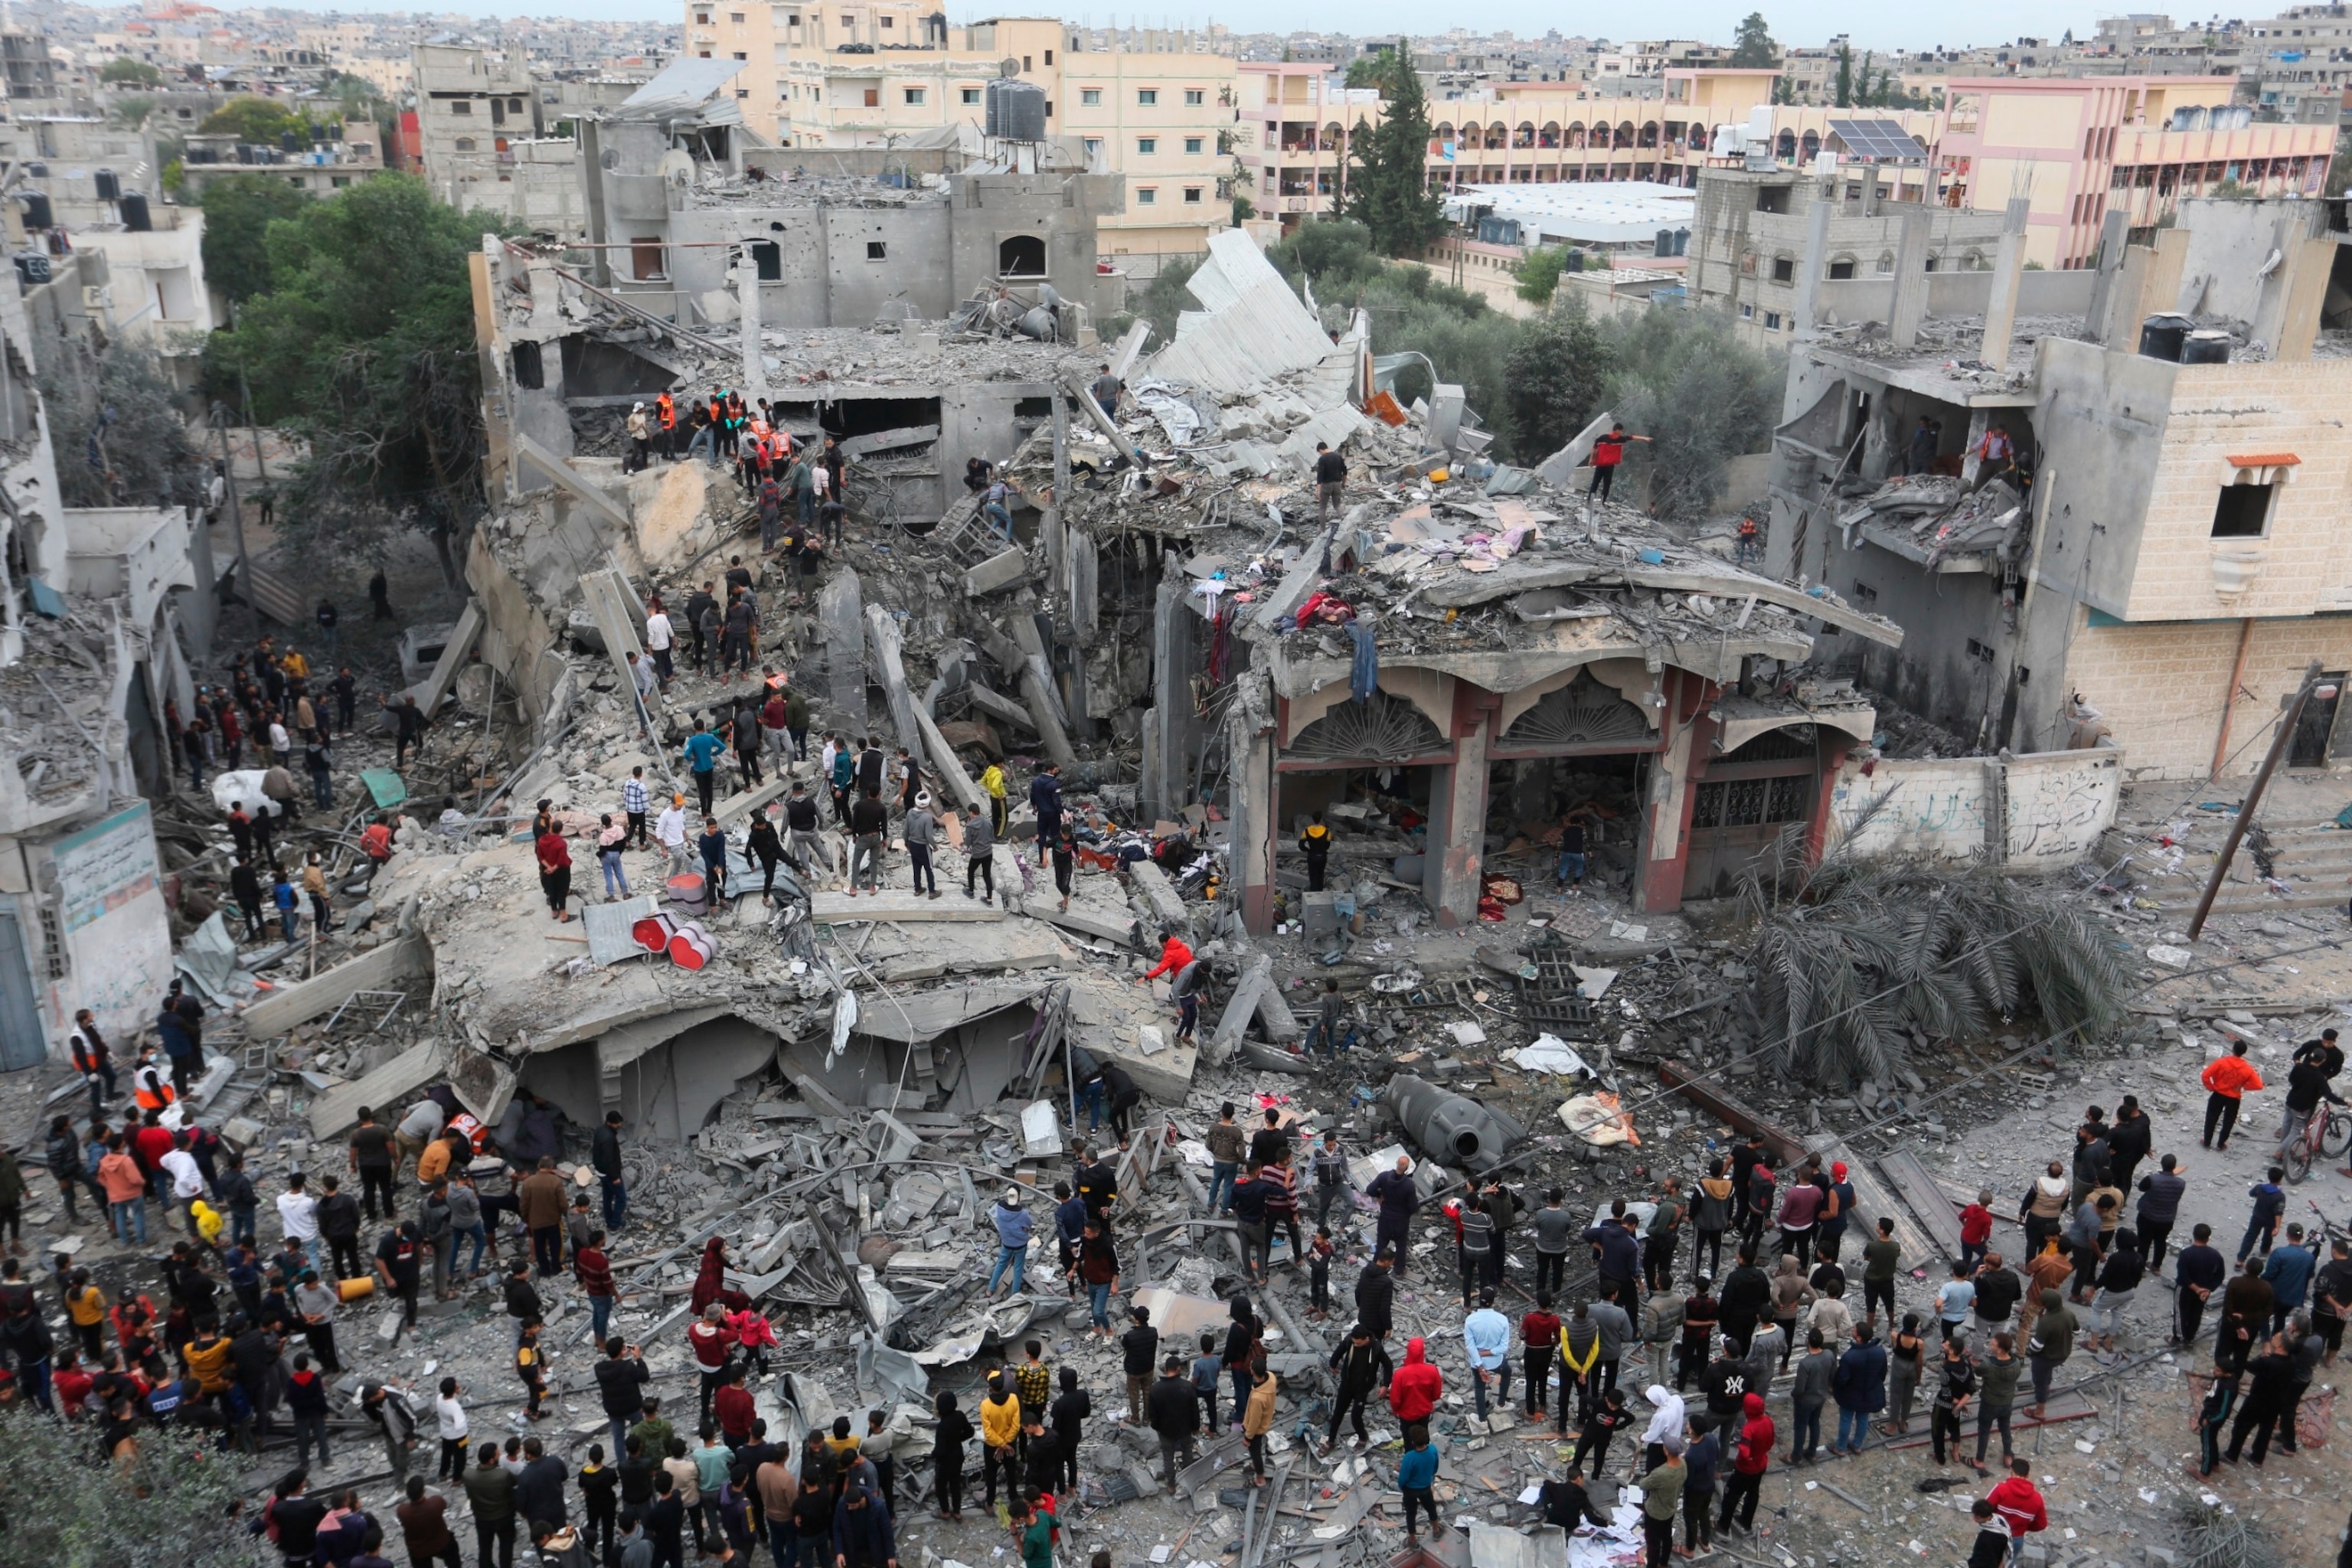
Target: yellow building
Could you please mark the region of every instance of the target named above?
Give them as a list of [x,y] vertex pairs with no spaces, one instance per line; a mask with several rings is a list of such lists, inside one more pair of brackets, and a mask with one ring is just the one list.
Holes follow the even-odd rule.
[[1005,17],[950,27],[938,10],[897,0],[828,5],[688,0],[686,46],[690,55],[745,61],[733,85],[746,121],[787,147],[884,147],[897,138],[982,125],[987,82],[1007,73],[1045,90],[1048,138],[1081,141],[1091,169],[1126,175],[1126,210],[1100,225],[1101,253],[1108,258],[1197,253],[1230,221],[1233,163],[1228,143],[1237,113],[1234,61],[1211,52],[1206,35],[1182,32],[1094,33],[1048,17]]

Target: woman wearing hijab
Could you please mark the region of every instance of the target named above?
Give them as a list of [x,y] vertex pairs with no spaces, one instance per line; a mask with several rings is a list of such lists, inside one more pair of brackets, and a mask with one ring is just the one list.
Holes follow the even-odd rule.
[[1234,1385],[1231,1429],[1240,1431],[1252,1386],[1251,1364],[1263,1329],[1246,1295],[1235,1295],[1230,1301],[1230,1321],[1222,1363]]
[[941,1392],[934,1402],[937,1425],[934,1436],[934,1495],[940,1505],[936,1516],[949,1521],[960,1521],[962,1512],[965,1467],[965,1445],[974,1434],[971,1422],[959,1410],[957,1397],[952,1392]]

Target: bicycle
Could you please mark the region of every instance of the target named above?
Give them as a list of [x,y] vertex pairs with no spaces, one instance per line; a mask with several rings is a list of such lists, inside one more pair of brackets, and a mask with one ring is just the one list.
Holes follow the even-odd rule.
[[2329,1220],[2315,1202],[2307,1199],[2306,1204],[2315,1217],[2315,1230],[2319,1233],[2316,1238],[2322,1240],[2330,1247],[2338,1241],[2352,1245],[2352,1226]]
[[2284,1150],[2281,1162],[2290,1183],[2300,1183],[2308,1175],[2314,1159],[2339,1157],[2352,1140],[2352,1108],[2340,1107],[2325,1100],[2315,1106]]

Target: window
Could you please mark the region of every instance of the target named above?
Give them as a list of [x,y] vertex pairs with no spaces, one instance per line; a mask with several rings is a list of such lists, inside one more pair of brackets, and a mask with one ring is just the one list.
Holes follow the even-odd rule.
[[748,100],[750,96],[750,90],[746,89],[736,89],[734,95],[740,100]]
[[1793,281],[1793,258],[1786,257],[1774,258],[1770,275],[1775,282],[1789,283]]
[[1139,187],[1136,193],[1137,205],[1156,205],[1157,191],[1155,187]]
[[2221,488],[2211,528],[2211,538],[2259,538],[2265,534],[2274,486],[2268,484],[2233,484]]
[[737,51],[732,54],[730,58],[739,61],[744,61],[748,60],[748,55],[740,51]]
[[1050,68],[1055,62],[1053,50],[1047,49],[1043,52],[1044,64]]
[[1199,186],[1189,186],[1183,188],[1183,200],[1187,205],[1200,205],[1203,198],[1203,188]]
[[1138,102],[1139,106],[1152,107],[1157,105],[1158,96],[1156,89],[1144,89],[1138,91]]
[[331,176],[331,187],[341,189],[349,186],[352,183],[349,176]]
[[885,30],[890,30],[894,28],[895,23],[895,17],[886,15],[879,18],[880,27]]
[[1753,305],[1743,303],[1740,307],[1740,313],[1742,318],[1750,320],[1754,319],[1755,311]]
[[1093,88],[1084,88],[1080,89],[1082,107],[1098,107],[1101,102],[1101,89]]
[[926,100],[926,89],[919,88],[908,88],[903,89],[904,101],[908,106],[922,106]]
[[879,96],[879,89],[875,88],[863,89],[863,103],[865,107],[878,107]]
[[1157,144],[1157,137],[1141,137],[1137,140],[1137,153],[1140,155],[1156,155]]
[[1767,331],[1777,331],[1780,329],[1781,323],[1781,316],[1780,312],[1774,311],[1767,311],[1765,317],[1765,327]]
[[470,153],[476,151],[476,142],[471,138],[457,138],[455,143],[455,151],[461,153]]
[[1832,261],[1829,266],[1827,276],[1833,280],[1843,280],[1854,279],[1855,273],[1855,263],[1852,258]]
[[1187,107],[1202,107],[1205,100],[1204,89],[1185,89],[1184,101]]
[[630,243],[632,275],[637,280],[658,279],[666,277],[665,247],[658,237],[635,237]]
[[518,97],[509,100],[509,112],[515,114],[522,114],[524,107],[522,98]]
[[1184,139],[1183,149],[1188,155],[1197,155],[1202,153],[1205,140],[1200,137],[1188,137]]
[[883,260],[887,258],[887,247],[885,241],[874,240],[866,243],[866,258],[870,260]]
[[1024,55],[1022,58],[1022,68],[1025,72],[1033,68],[1031,57]]
[[449,109],[452,115],[470,116],[472,110],[471,100],[450,100]]
[[975,105],[982,102],[982,89],[966,87],[961,89],[961,103],[967,105]]
[[695,25],[706,26],[711,25],[712,13],[709,11],[698,11],[695,15]]
[[1090,160],[1100,155],[1103,146],[1102,138],[1088,137],[1084,139],[1085,152]]
[[1001,277],[1045,277],[1046,273],[1046,252],[1044,239],[1034,235],[1010,236],[999,243],[999,272]]
[[740,26],[745,24],[745,14],[741,12],[730,12],[730,25]]

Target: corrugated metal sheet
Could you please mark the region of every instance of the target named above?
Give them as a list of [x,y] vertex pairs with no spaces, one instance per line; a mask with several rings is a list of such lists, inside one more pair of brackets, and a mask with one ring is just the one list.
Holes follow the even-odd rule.
[[1241,395],[1260,389],[1275,378],[1314,365],[1333,353],[1333,346],[1312,315],[1244,232],[1229,229],[1210,240],[1211,259],[1189,280],[1188,289],[1206,309],[1181,313],[1175,341],[1147,362],[1148,374],[1215,392]]
[[[664,68],[619,105],[614,118],[635,119],[670,118],[704,110],[734,77],[748,68],[745,60],[683,58]],[[731,97],[721,100],[730,112],[734,105]]]
[[1208,241],[1209,258],[1187,282],[1188,290],[1209,312],[1226,309],[1251,289],[1269,279],[1278,279],[1279,276],[1253,238],[1242,229],[1224,229]]

